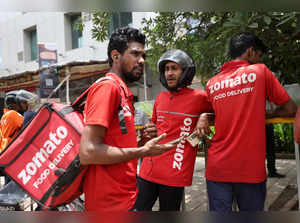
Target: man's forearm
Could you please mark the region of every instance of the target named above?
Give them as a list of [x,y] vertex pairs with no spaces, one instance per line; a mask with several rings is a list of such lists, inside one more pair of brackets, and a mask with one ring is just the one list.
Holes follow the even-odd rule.
[[106,165],[120,163],[147,156],[154,156],[159,155],[173,148],[175,144],[159,144],[159,142],[166,137],[166,133],[154,138],[147,142],[144,146],[140,147],[128,148],[120,148],[103,144],[102,145],[101,140],[94,141],[93,143],[89,142],[86,137],[82,137],[81,140],[80,152],[79,154],[80,160],[83,165],[95,164]]
[[80,157],[81,163],[85,165],[94,164],[108,165],[113,164],[124,162],[135,159],[141,157],[143,157],[143,152],[142,147],[138,148],[121,148],[110,146],[105,144],[102,144],[95,146],[95,148],[91,148],[82,152],[81,151]]
[[276,108],[275,110],[271,111],[267,111],[266,114],[266,118],[283,117],[295,117],[296,112],[297,108],[296,104],[295,103],[291,98],[287,103],[281,106]]

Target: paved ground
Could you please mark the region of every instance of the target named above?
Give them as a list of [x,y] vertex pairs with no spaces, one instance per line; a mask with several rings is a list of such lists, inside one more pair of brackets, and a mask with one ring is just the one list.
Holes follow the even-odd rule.
[[[265,205],[265,211],[287,211],[295,209],[298,202],[297,186],[296,165],[296,161],[288,159],[276,159],[276,167],[279,173],[286,174],[286,178],[268,178],[267,183],[267,197]],[[193,185],[185,188],[185,197],[186,211],[207,211],[207,201],[206,188],[204,176],[204,157],[197,157],[193,181]],[[158,203],[157,201],[153,209],[154,210],[158,210]]]

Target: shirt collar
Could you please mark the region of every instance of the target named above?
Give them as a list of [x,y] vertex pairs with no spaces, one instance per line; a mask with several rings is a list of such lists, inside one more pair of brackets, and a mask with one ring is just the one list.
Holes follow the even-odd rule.
[[173,95],[174,96],[183,94],[191,90],[190,88],[186,87],[182,88],[181,88],[176,91],[168,91],[169,96],[170,95]]
[[237,68],[250,65],[247,61],[243,60],[231,60],[233,61],[226,62],[221,68],[220,72],[226,72],[230,70],[237,69]]
[[113,73],[108,73],[104,76],[108,77],[112,77],[120,86],[121,87],[123,88],[125,92],[125,96],[131,100],[132,102],[133,98],[133,95],[131,91],[122,79],[123,78],[120,78],[117,74]]

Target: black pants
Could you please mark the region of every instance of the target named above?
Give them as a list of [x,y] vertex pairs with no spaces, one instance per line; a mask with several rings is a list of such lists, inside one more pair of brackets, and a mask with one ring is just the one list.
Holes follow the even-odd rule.
[[168,186],[147,181],[139,177],[138,178],[138,190],[139,190],[137,199],[135,204],[133,208],[133,210],[140,211],[152,211],[152,208],[158,197],[159,199],[159,203],[160,211],[178,211],[180,210],[180,206],[182,199],[184,187],[178,187]]
[[274,134],[274,129],[273,124],[267,124],[266,127],[266,153],[267,165],[268,173],[274,173],[276,172],[275,161],[276,157],[275,156],[275,151]]

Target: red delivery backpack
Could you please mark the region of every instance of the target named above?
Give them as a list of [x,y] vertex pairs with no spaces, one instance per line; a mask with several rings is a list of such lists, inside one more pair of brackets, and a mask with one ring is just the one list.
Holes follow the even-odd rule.
[[72,106],[56,103],[49,103],[42,106],[33,119],[14,139],[5,149],[0,156],[0,165],[6,173],[38,203],[44,207],[50,209],[61,205],[69,203],[76,198],[82,193],[81,184],[86,168],[80,165],[79,156],[80,138],[83,127],[83,116],[81,112],[74,110]]
[[[82,194],[82,183],[87,167],[80,164],[79,153],[81,133],[84,127],[82,111],[90,88],[80,95],[72,105],[67,105],[59,103],[48,103],[43,105],[31,121],[18,134],[10,143],[0,155],[0,166],[7,175],[11,178],[39,204],[44,208],[51,209],[61,205],[68,204]],[[102,77],[97,82],[104,80],[110,80],[119,87],[121,98],[118,114],[122,133],[126,135],[126,129],[123,108],[125,94],[123,89],[110,77]]]

